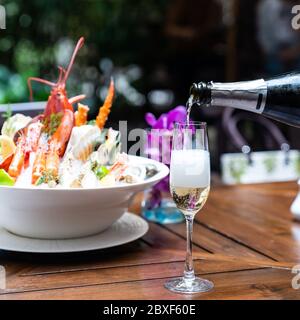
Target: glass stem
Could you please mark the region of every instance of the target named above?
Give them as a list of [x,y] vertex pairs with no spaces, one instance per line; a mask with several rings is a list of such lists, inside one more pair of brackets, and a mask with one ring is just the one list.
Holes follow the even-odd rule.
[[186,257],[184,275],[184,280],[188,283],[195,279],[194,269],[193,265],[192,248],[192,240],[193,224],[194,216],[190,215],[186,215],[186,220],[187,240],[187,244]]

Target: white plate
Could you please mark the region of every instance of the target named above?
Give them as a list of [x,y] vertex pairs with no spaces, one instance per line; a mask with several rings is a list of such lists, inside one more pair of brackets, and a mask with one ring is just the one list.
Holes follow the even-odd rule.
[[62,240],[44,240],[21,237],[13,234],[2,228],[0,228],[0,249],[11,251],[33,253],[66,253],[88,251],[109,248],[131,242],[143,236],[147,232],[149,227],[147,222],[137,215],[130,213],[126,213],[106,230],[96,235],[82,238]]

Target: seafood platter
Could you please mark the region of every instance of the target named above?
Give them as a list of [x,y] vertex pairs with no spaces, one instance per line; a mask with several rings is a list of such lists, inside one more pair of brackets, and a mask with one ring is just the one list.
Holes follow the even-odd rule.
[[134,194],[154,185],[168,175],[168,168],[163,164],[153,160],[141,157],[128,155],[121,151],[121,140],[120,131],[104,127],[113,104],[115,89],[113,78],[110,82],[106,99],[100,108],[97,117],[93,120],[88,120],[89,107],[81,103],[86,97],[82,94],[71,98],[67,97],[66,83],[78,52],[84,43],[84,39],[80,38],[75,48],[67,69],[58,66],[59,74],[57,82],[32,77],[28,79],[30,98],[33,98],[32,82],[38,82],[50,87],[51,91],[43,113],[33,118],[19,113],[8,116],[1,129],[0,142],[0,226],[14,234],[26,237],[42,239],[64,239],[84,237],[96,234],[108,228],[126,212]]

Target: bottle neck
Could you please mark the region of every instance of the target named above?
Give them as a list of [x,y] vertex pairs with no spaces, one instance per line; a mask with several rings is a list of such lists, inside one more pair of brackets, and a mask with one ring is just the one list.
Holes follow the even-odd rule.
[[236,108],[258,113],[262,113],[266,104],[267,94],[267,83],[262,79],[259,80],[229,83],[213,83],[215,82],[194,84],[190,91],[193,103],[201,105]]

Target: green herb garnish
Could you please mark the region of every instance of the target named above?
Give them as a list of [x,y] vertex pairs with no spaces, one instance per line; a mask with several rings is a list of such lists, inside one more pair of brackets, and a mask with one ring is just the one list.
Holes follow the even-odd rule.
[[43,121],[44,128],[44,132],[49,136],[51,136],[56,132],[58,128],[61,123],[62,117],[63,117],[63,113],[61,112],[57,113],[52,113],[49,118],[45,118]]
[[46,179],[45,175],[43,175],[36,181],[35,185],[38,186],[43,184],[46,183]]
[[46,172],[36,181],[35,185],[38,186],[44,184],[49,184],[50,182],[54,182],[56,184],[60,183],[59,182],[59,181],[58,177],[54,175],[51,173],[46,173]]
[[102,179],[109,173],[109,171],[106,166],[100,165],[97,164],[97,162],[93,162],[91,168],[92,170],[100,181]]

